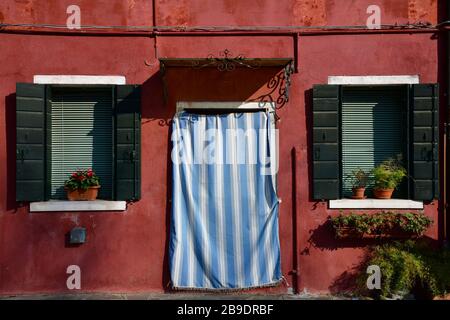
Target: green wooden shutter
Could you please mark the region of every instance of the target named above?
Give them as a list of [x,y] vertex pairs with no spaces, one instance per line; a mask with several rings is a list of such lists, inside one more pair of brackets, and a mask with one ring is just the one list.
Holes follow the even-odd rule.
[[141,87],[138,85],[116,85],[115,126],[115,200],[135,200],[140,199],[141,193],[141,152],[140,148],[141,140]]
[[340,196],[340,159],[339,136],[339,120],[340,98],[340,86],[336,85],[315,85],[313,88],[313,198],[318,200],[333,199],[338,199]]
[[350,177],[352,171],[360,168],[369,173],[376,166],[388,158],[396,158],[400,154],[404,160],[405,156],[403,149],[405,126],[406,121],[404,91],[401,87],[395,86],[388,87],[344,87],[342,95],[342,128],[342,156],[343,196],[352,196],[352,187]]
[[66,194],[64,187],[64,183],[72,172],[78,169],[92,168],[100,178],[101,187],[99,193],[99,199],[112,199],[112,155],[113,151],[112,140],[112,96],[110,88],[53,88],[51,102],[52,109],[51,124],[52,128],[51,139],[51,197],[57,199],[66,199]]
[[416,200],[430,200],[439,198],[439,147],[438,95],[439,91],[438,84],[414,84],[410,86],[411,93],[410,106],[410,124],[412,129],[410,141],[410,146],[412,163],[411,168],[411,180],[412,198]]
[[16,88],[16,201],[41,201],[46,199],[46,93],[46,86],[39,84],[17,83]]

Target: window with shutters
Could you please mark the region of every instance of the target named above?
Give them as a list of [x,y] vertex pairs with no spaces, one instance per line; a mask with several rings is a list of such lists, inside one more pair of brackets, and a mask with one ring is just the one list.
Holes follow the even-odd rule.
[[[439,146],[438,95],[439,89],[437,84],[408,84],[402,85],[357,86],[353,85],[314,85],[313,90],[313,104],[312,108],[313,118],[313,200],[332,200],[345,198],[351,196],[351,186],[346,178],[354,170],[358,168],[369,171],[388,158],[400,158],[407,171],[407,177],[394,193],[395,198],[430,201],[439,198]],[[368,196],[372,196],[369,189]]]
[[78,169],[92,168],[100,178],[101,185],[99,198],[107,200],[127,200],[132,201],[140,199],[141,172],[140,167],[141,90],[139,85],[126,85],[68,86],[24,83],[17,83],[16,92],[16,201],[45,201],[55,199],[65,199],[64,182],[72,172]]

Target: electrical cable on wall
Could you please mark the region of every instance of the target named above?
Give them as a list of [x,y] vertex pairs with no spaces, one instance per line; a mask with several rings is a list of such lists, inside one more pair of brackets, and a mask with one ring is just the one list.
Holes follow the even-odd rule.
[[[208,31],[212,32],[231,31],[279,31],[292,32],[304,30],[369,30],[366,25],[353,25],[331,26],[241,26],[237,27],[231,26],[194,26],[190,27],[180,26],[110,26],[86,25],[77,30],[112,30],[117,29],[129,31],[144,31],[148,32],[159,31]],[[436,25],[421,22],[402,24],[391,24],[381,25],[380,28],[374,30],[401,30],[428,29],[432,30],[447,25],[450,21],[445,21]],[[10,23],[0,23],[0,31],[4,28],[14,28],[18,27],[29,28],[58,29],[67,29],[67,25],[44,24]]]

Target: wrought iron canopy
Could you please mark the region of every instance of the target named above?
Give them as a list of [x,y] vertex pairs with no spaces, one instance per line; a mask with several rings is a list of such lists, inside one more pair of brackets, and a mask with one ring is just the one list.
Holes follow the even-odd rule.
[[170,67],[190,67],[195,69],[210,68],[215,68],[219,71],[224,72],[230,72],[238,68],[256,69],[266,67],[278,67],[282,70],[267,82],[267,92],[252,100],[255,102],[275,102],[278,109],[282,107],[289,101],[289,94],[290,78],[294,71],[294,58],[246,58],[242,55],[233,56],[230,51],[226,49],[216,57],[210,54],[205,58],[159,58],[160,68],[163,83],[164,93],[164,97],[167,102],[168,91],[165,76],[166,69]]
[[[207,58],[159,58],[161,68],[174,67],[187,67],[198,68],[215,67],[221,71],[231,71],[236,68],[220,70],[218,66],[219,61],[213,62]],[[291,58],[242,58],[234,67],[244,67],[254,69],[262,67],[284,67],[292,62],[294,60]]]

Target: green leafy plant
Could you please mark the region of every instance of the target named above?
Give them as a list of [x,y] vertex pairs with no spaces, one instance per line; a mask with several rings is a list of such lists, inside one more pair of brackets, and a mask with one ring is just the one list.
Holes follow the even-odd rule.
[[374,179],[374,189],[395,189],[401,182],[406,175],[406,171],[404,167],[400,163],[399,161],[391,158],[386,160],[372,170],[372,172]]
[[354,234],[361,236],[366,235],[380,235],[387,234],[391,232],[399,231],[419,236],[423,234],[434,221],[422,213],[409,212],[407,213],[383,212],[372,214],[363,214],[351,213],[346,215],[342,214],[330,219],[337,237],[341,237],[345,236],[345,232],[350,230]]
[[357,169],[352,171],[351,172],[351,173],[347,175],[346,180],[349,181],[353,188],[364,188],[367,186],[369,179],[369,173],[365,171],[360,168]]
[[93,170],[89,168],[90,169],[84,170],[77,170],[71,174],[68,180],[66,180],[64,185],[66,189],[73,190],[79,189],[86,190],[90,187],[96,186],[100,186],[100,180]]
[[401,214],[397,214],[395,223],[404,231],[413,233],[417,234],[421,234],[432,224],[432,220],[423,214],[405,213]]
[[357,282],[361,293],[372,295],[377,292],[382,297],[391,297],[394,295],[404,295],[410,293],[414,294],[416,298],[423,299],[430,299],[438,295],[448,294],[450,287],[450,276],[448,270],[450,270],[450,252],[446,249],[441,249],[437,250],[425,242],[419,242],[410,240],[402,243],[396,242],[374,247],[365,261],[361,270],[366,270],[367,266],[372,265],[376,265],[380,267],[381,273],[381,288],[378,292],[368,291],[366,286],[367,274],[362,271]]

